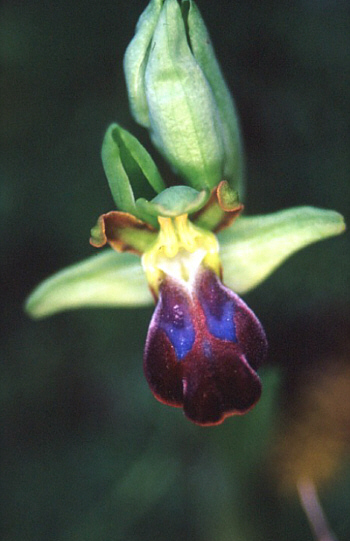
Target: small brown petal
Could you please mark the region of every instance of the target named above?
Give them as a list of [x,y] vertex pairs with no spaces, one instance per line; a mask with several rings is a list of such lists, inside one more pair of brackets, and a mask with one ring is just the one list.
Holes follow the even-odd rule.
[[100,216],[96,225],[91,232],[90,244],[98,248],[103,246],[108,242],[113,249],[120,252],[128,251],[140,255],[144,252],[155,239],[158,232],[148,224],[138,219],[134,216],[128,213],[119,211],[112,211]]

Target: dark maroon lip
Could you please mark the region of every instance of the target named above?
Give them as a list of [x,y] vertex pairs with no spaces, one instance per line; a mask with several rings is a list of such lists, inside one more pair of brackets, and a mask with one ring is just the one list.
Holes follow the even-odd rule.
[[153,393],[158,400],[166,404],[183,408],[187,417],[196,424],[207,426],[222,423],[227,416],[246,413],[256,404],[261,394],[261,381],[255,370],[262,364],[267,352],[267,343],[264,331],[258,319],[239,296],[224,286],[215,272],[207,268],[201,268],[196,278],[193,288],[190,292],[180,283],[172,278],[166,277],[160,287],[158,303],[149,327],[144,354],[144,369],[147,380]]

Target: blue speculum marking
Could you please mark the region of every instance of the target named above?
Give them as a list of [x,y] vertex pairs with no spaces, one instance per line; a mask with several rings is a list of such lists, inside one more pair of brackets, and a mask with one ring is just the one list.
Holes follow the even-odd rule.
[[176,356],[180,362],[191,350],[195,340],[195,331],[191,319],[190,314],[186,313],[182,306],[176,304],[171,307],[170,313],[163,312],[159,326],[164,330],[175,350]]
[[203,307],[209,332],[215,337],[223,340],[227,340],[233,342],[237,342],[236,331],[234,320],[235,309],[233,300],[228,298],[221,304],[220,309],[216,314],[212,313],[207,303],[203,302]]

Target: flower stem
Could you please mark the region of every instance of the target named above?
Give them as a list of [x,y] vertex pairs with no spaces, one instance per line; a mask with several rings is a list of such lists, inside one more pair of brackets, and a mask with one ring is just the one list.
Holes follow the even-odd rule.
[[307,479],[300,479],[297,485],[297,489],[301,505],[305,513],[316,541],[337,541],[336,537],[331,530],[319,500],[316,487],[312,480],[305,478]]

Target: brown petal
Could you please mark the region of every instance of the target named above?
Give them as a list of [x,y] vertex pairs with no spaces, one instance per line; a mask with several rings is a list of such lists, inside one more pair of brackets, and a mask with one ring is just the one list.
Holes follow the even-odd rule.
[[206,229],[209,229],[216,233],[230,226],[243,210],[244,206],[239,201],[231,199],[229,196],[229,192],[230,192],[227,181],[221,181],[218,186],[214,188],[208,201],[205,206],[192,216],[192,219],[195,224]]
[[112,211],[100,216],[96,225],[91,231],[90,245],[98,248],[103,246],[108,242],[113,249],[120,252],[129,251],[141,255],[156,238],[158,232],[148,224],[138,219],[134,216],[128,213],[119,211]]

